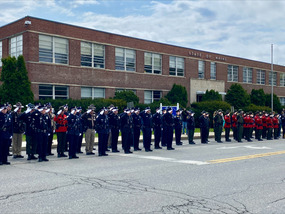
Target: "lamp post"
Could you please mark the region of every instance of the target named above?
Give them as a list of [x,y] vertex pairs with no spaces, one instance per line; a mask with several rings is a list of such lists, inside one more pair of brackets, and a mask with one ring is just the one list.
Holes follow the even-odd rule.
[[273,44],[271,44],[271,109],[273,113]]

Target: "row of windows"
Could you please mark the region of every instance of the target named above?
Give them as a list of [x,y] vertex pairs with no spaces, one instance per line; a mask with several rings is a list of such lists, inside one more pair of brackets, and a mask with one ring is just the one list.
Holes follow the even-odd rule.
[[0,41],[0,68],[2,65],[2,60],[1,62],[2,56],[2,41]]
[[[69,97],[69,88],[68,86],[48,85],[39,85],[39,99],[68,99]],[[91,98],[91,99],[98,98],[105,98],[105,88],[89,87],[81,87],[81,97],[82,99]],[[145,90],[144,93],[144,102],[145,104],[149,104],[155,101],[156,101],[160,100],[162,96],[162,92],[161,91],[157,91]],[[121,91],[125,89],[123,89],[116,89],[116,91]],[[132,91],[136,94],[136,90],[130,90]]]
[[279,97],[281,105],[284,106],[285,106],[285,97]]

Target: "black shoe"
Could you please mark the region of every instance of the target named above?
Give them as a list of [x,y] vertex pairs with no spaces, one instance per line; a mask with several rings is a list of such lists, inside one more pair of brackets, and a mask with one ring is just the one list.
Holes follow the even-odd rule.
[[48,153],[47,156],[53,156],[55,154],[52,153]]
[[76,159],[80,158],[79,157],[75,155],[76,156],[72,156],[72,158]]
[[145,152],[152,152],[152,150],[150,149],[145,149]]
[[96,150],[95,146],[94,148],[93,146],[93,150]]
[[38,158],[33,155],[31,155],[31,159],[33,160],[37,160]]
[[17,155],[17,158],[23,158],[25,157],[21,155]]
[[258,141],[264,141],[262,139],[258,139]]
[[17,155],[13,155],[14,160],[15,159],[19,157]]
[[103,156],[108,156],[108,154],[103,154]]
[[84,152],[80,151],[76,153],[82,154]]
[[1,163],[0,161],[0,165],[3,165],[2,161]]
[[229,139],[227,140],[225,141],[227,142],[231,142],[231,140]]
[[12,156],[11,152],[10,154],[9,152],[8,156]]
[[112,150],[113,153],[117,153],[121,151],[118,150]]
[[253,141],[249,139],[249,140],[246,141],[251,142]]
[[27,161],[28,160],[32,160],[31,155],[28,155]]
[[162,149],[162,147],[158,147],[160,146],[156,147],[154,148],[156,149]]
[[41,159],[46,162],[49,161],[47,158],[43,158],[45,159]]
[[105,150],[109,152],[111,150],[107,149]]
[[167,150],[175,150],[175,148],[167,148]]
[[217,141],[217,143],[224,143],[221,141]]
[[88,152],[88,153],[85,154],[87,155],[94,155],[96,154],[92,152]]
[[243,141],[238,141],[239,143],[243,143]]
[[10,165],[10,162],[3,162],[4,165]]
[[184,144],[181,143],[182,142],[175,144],[179,146]]
[[42,158],[39,158],[38,162],[42,162],[43,161]]
[[188,144],[197,144],[195,142],[191,142]]
[[72,159],[74,157],[70,156],[69,155],[69,159]]

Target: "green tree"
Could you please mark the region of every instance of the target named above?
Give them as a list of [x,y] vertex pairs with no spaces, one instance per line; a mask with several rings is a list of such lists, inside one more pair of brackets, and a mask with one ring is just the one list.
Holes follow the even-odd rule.
[[[278,97],[276,94],[273,94],[273,110],[276,112],[281,112],[282,110],[282,106]],[[266,94],[265,97],[265,106],[269,106],[267,107],[271,108],[271,94]]]
[[120,99],[126,101],[127,103],[130,102],[134,102],[134,105],[138,104],[139,100],[139,97],[135,95],[135,93],[133,91],[129,90],[125,90],[123,91],[119,91],[115,92],[115,95],[113,99]]
[[26,104],[32,102],[33,102],[33,98],[34,96],[31,90],[31,82],[29,81],[28,74],[25,64],[24,58],[22,55],[17,58],[13,57],[9,57],[2,59],[2,69],[1,76],[0,80],[4,83],[1,86],[1,102],[9,102],[13,104],[17,102],[21,102],[22,104]]
[[263,89],[259,89],[259,90],[252,89],[250,97],[251,99],[251,103],[258,106],[265,106],[265,94]]
[[183,86],[174,84],[172,88],[165,97],[166,98],[170,101],[170,103],[174,104],[179,103],[180,106],[182,107],[186,107],[188,102],[188,97],[186,88]]
[[214,100],[218,101],[222,101],[222,96],[219,94],[220,93],[214,90],[209,90],[211,91],[206,90],[206,92],[202,97],[202,101],[214,101]]
[[232,105],[236,109],[240,109],[246,107],[250,104],[250,97],[248,93],[247,93],[245,89],[244,90],[240,84],[233,84],[228,90],[226,95],[225,97],[225,101]]

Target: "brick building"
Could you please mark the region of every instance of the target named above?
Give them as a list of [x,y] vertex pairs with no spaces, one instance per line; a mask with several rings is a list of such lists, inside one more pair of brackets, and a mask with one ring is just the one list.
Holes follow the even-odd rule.
[[[174,83],[182,85],[187,89],[190,103],[198,101],[206,90],[214,89],[224,95],[232,83],[239,83],[250,93],[252,89],[264,89],[265,93],[271,93],[271,65],[267,63],[202,51],[134,38],[71,25],[41,19],[28,16],[0,28],[0,58],[10,56],[17,56],[21,54],[24,56],[35,99],[44,98],[67,98],[78,99],[82,98],[113,97],[116,91],[124,89],[134,91],[142,103],[150,103],[166,95]],[[273,79],[274,91],[280,99],[281,103],[285,106],[285,66],[274,65]]]

